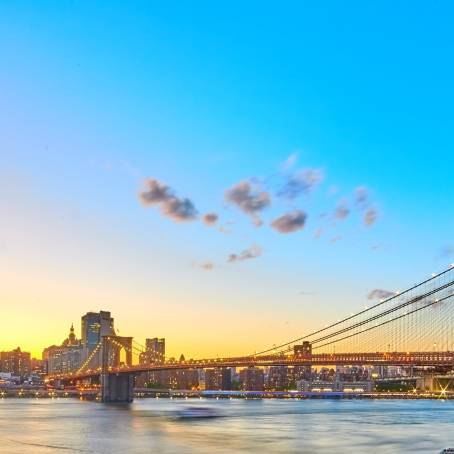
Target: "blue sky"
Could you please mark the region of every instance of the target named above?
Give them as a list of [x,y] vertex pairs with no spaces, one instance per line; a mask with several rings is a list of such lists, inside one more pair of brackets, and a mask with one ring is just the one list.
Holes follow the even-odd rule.
[[[287,3],[283,4],[184,2],[170,4],[145,2],[5,2],[0,5],[0,175],[5,187],[0,196],[0,269],[6,283],[0,295],[8,309],[0,324],[0,345],[38,349],[66,335],[67,325],[88,310],[111,309],[122,332],[137,336],[167,336],[170,349],[192,355],[249,352],[290,338],[363,307],[372,289],[398,290],[448,266],[454,259],[452,108],[454,104],[452,6],[449,2],[384,2],[367,5],[363,2]],[[147,177],[168,185],[177,197],[190,199],[200,213],[216,212],[220,219],[215,227],[207,227],[199,220],[181,223],[162,215],[159,204],[145,207],[137,197]],[[260,213],[263,226],[256,228],[247,214],[224,198],[225,191],[242,181],[252,181],[271,197],[271,204]],[[287,177],[311,168],[324,175],[321,183],[292,201],[276,195]],[[285,235],[269,226],[278,217],[299,209],[307,215],[303,229]],[[367,228],[353,194],[358,187],[368,188],[368,208],[379,213],[376,222]],[[227,257],[258,246],[262,254],[253,259],[228,263]],[[350,215],[333,223],[336,206],[345,200]],[[42,327],[48,325],[51,312],[56,326],[43,334]],[[289,156],[294,156],[293,165],[282,170]],[[10,328],[21,323],[26,334]],[[213,262],[212,271],[199,265]]]

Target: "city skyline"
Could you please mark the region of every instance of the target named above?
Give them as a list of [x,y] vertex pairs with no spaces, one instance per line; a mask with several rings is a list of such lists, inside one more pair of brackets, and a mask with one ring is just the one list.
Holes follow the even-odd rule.
[[240,5],[244,17],[256,17],[256,21],[237,18],[238,3],[228,11],[212,11],[201,6],[181,7],[180,15],[165,5],[151,7],[138,3],[123,14],[122,8],[97,5],[57,5],[45,1],[19,9],[11,2],[0,5],[0,49],[2,53],[0,129],[0,175],[5,189],[0,192],[0,265],[2,313],[0,320],[0,349],[10,350],[18,346],[38,357],[45,346],[65,337],[72,321],[78,330],[80,313],[105,309],[115,314],[120,334],[131,333],[139,339],[155,336],[167,338],[170,356],[208,357],[246,354],[298,336],[358,310],[448,267],[454,260],[454,216],[449,206],[454,194],[450,181],[454,157],[449,124],[454,66],[448,57],[453,40],[449,22],[453,7],[442,2],[430,8],[420,4],[412,10],[393,4],[393,15],[372,5],[295,5],[295,12],[263,10],[259,18],[252,6]]
[[[379,347],[382,351],[399,352],[421,351],[421,345],[423,351],[438,350],[449,352],[454,350],[453,331],[449,333],[449,325],[451,318],[449,302],[454,294],[450,289],[452,285],[450,278],[454,270],[454,262],[448,268],[438,273],[433,273],[417,284],[396,292],[388,292],[378,289],[373,291],[378,301],[362,308],[356,313],[344,314],[344,318],[308,331],[298,338],[286,339],[280,344],[249,352],[233,355],[239,357],[272,354],[281,354],[293,349],[295,355],[308,355],[308,346],[314,341],[319,344],[316,348],[328,346],[330,355],[335,354],[337,345],[342,353],[351,353],[352,345],[348,340],[353,337],[361,338],[364,332],[369,344],[373,345],[372,349]],[[49,360],[53,350],[57,352],[58,362],[62,361],[61,357],[62,351],[69,370],[77,369],[94,350],[100,347],[103,336],[123,338],[126,346],[122,353],[130,354],[129,363],[140,362],[146,358],[146,363],[160,362],[169,360],[173,361],[180,355],[180,362],[184,354],[165,354],[165,337],[146,337],[143,344],[132,336],[120,335],[120,330],[115,328],[111,312],[101,310],[97,312],[90,311],[81,316],[79,340],[75,333],[74,322],[71,322],[70,335],[60,344],[53,343],[32,357]],[[402,336],[392,340],[385,338],[378,328],[385,325],[394,326],[395,334],[400,319],[399,331],[409,330],[402,325],[403,319],[410,323],[419,321],[416,317],[422,310],[429,318],[417,336],[417,341],[408,341]],[[359,326],[359,332],[347,335],[343,334]],[[205,359],[199,355],[193,355],[190,360]],[[320,339],[312,337],[319,333],[324,333]],[[155,352],[151,356],[142,354],[151,351]],[[367,348],[362,340],[359,348]],[[21,350],[19,345],[15,350]],[[354,319],[353,326],[349,326]],[[347,343],[341,341],[347,339]],[[226,357],[232,355],[220,355]]]

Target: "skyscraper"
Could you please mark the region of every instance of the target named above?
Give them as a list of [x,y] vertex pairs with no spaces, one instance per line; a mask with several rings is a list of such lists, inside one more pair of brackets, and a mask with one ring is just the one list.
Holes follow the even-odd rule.
[[163,338],[160,339],[156,338],[146,338],[145,344],[146,350],[140,354],[139,362],[142,364],[148,364],[152,363],[157,364],[162,364],[165,360],[165,339]]
[[94,349],[101,340],[102,336],[111,335],[115,335],[114,326],[114,320],[111,316],[111,313],[107,311],[100,311],[99,313],[91,312],[87,312],[81,319],[81,336],[82,344],[88,352]]
[[[145,341],[145,346],[146,350],[139,355],[139,364],[162,364],[165,360],[165,338],[147,338]],[[144,372],[137,378],[137,383],[143,383],[160,384],[167,383],[169,374],[164,372]]]

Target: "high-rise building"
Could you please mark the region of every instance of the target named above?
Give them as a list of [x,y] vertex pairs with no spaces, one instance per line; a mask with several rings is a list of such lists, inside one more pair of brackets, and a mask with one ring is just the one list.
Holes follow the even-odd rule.
[[20,377],[22,379],[29,375],[31,371],[31,357],[29,352],[22,352],[19,346],[17,348],[11,351],[5,351],[0,353],[0,371],[3,372],[10,373],[14,376]]
[[216,368],[214,369],[205,369],[205,390],[232,390],[232,373],[230,368]]
[[264,385],[264,374],[262,369],[253,366],[240,370],[240,379],[241,385],[243,390],[248,391],[263,391]]
[[114,320],[111,316],[111,313],[107,311],[100,311],[99,313],[91,312],[86,313],[81,319],[81,340],[84,347],[88,352],[92,351],[101,340],[102,336],[115,335],[114,324]]
[[160,339],[156,338],[146,338],[145,344],[146,350],[140,354],[139,361],[142,364],[160,364],[164,363],[165,359],[165,339],[163,338]]
[[[290,381],[293,383],[299,380],[304,379],[311,379],[311,366],[307,365],[303,366],[300,366],[295,366],[291,373],[292,377]],[[310,342],[304,341],[303,343],[298,345],[294,345],[294,356],[297,358],[306,358],[311,357],[312,353],[312,346]]]
[[[139,364],[162,364],[165,360],[165,338],[147,338],[145,341],[145,351],[139,354]],[[136,385],[140,387],[146,385],[162,385],[168,382],[167,376],[169,375],[162,372],[144,372],[138,376],[136,380]]]
[[286,366],[271,366],[268,371],[266,383],[266,387],[268,390],[277,391],[288,389],[289,384],[288,367]]

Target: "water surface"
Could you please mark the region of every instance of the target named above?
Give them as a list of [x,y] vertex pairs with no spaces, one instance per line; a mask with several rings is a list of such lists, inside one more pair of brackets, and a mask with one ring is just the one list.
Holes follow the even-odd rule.
[[[138,399],[129,405],[111,405],[68,399],[0,399],[0,453],[14,454],[77,453],[107,453],[111,454],[166,453],[370,453],[378,454],[397,453],[438,453],[442,447],[454,446],[454,402],[437,400],[262,400],[200,400]],[[209,406],[217,410],[222,417],[214,419],[187,421],[175,419],[175,413],[189,405]]]

